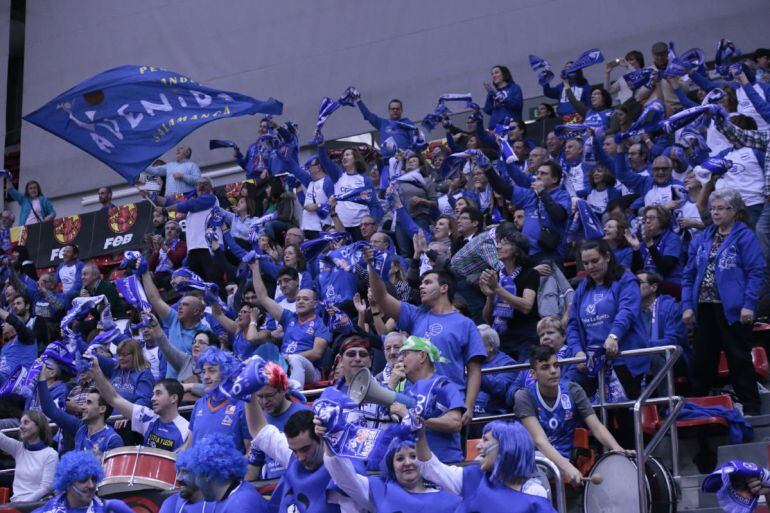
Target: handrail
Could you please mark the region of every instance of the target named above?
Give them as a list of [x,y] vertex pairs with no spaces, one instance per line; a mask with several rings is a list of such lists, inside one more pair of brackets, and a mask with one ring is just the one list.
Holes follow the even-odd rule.
[[541,454],[536,453],[535,458],[536,463],[544,466],[552,472],[554,473],[554,486],[556,490],[556,499],[557,509],[559,513],[565,513],[567,512],[565,487],[561,471],[556,464]]

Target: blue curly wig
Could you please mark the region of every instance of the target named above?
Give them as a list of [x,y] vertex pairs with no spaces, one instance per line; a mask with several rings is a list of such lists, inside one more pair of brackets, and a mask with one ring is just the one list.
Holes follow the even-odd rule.
[[63,455],[59,461],[56,468],[53,484],[55,489],[59,492],[64,492],[73,484],[78,481],[82,481],[87,479],[92,476],[98,484],[104,477],[104,473],[101,465],[99,461],[91,452],[85,451],[72,451]]
[[220,433],[212,433],[197,440],[194,446],[181,454],[177,457],[176,465],[177,469],[184,469],[197,476],[214,481],[242,480],[245,475],[247,468],[246,458],[235,447],[231,436]]
[[221,374],[221,382],[223,383],[229,378],[238,374],[241,369],[241,364],[233,355],[215,347],[210,347],[201,354],[196,363],[196,370],[201,373],[204,365],[219,366]]
[[499,445],[497,457],[490,477],[491,481],[503,484],[518,479],[527,479],[535,474],[535,449],[534,442],[524,426],[517,422],[507,422],[498,420],[490,423],[485,426],[483,433],[491,432],[492,436],[496,439]]

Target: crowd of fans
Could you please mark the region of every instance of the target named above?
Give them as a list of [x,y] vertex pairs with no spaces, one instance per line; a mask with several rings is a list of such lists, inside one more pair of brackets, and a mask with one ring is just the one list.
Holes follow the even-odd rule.
[[[590,87],[580,71],[564,72],[558,83],[544,82],[543,94],[559,103],[539,105],[534,123],[523,123],[521,90],[505,65],[493,66],[485,104],[471,110],[464,130],[441,118],[447,141],[429,144],[397,98],[388,102],[386,118],[372,112],[353,88],[349,97],[379,134],[379,151],[329,150],[319,129],[314,133],[315,154],[300,164],[297,126],[265,117],[245,155],[236,147],[234,156],[248,178],[232,197],[218,197],[184,145],[176,149],[176,161],[147,168],[148,180],[165,180],[165,193],[142,192],[156,206],[142,254],[126,254],[125,274],[138,277],[151,312],[125,297],[96,264],[80,260],[77,246],[65,246],[56,272],[38,275],[24,246],[11,247],[8,232],[15,219],[8,211],[0,217],[0,240],[7,252],[2,261],[0,383],[3,387],[2,427],[19,427],[19,442],[0,434],[0,448],[17,461],[12,501],[37,501],[53,492],[57,456],[73,450],[102,454],[116,447],[138,443],[179,453],[197,450],[205,439],[226,452],[234,447],[248,459],[247,479],[284,478],[284,505],[322,467],[359,508],[375,511],[395,483],[406,491],[425,492],[423,477],[442,486],[434,500],[453,508],[461,499],[470,505],[500,484],[536,497],[546,492],[532,479],[534,447],[556,463],[572,484],[582,483],[572,457],[574,428],[584,424],[608,450],[633,448],[631,416],[621,411],[608,431],[594,413],[599,373],[604,373],[608,400],[636,399],[661,358],[618,356],[629,349],[681,345],[685,355],[676,372],[687,379],[694,395],[710,394],[721,350],[728,360],[732,389],[744,416],[759,414],[760,400],[751,357],[751,330],[770,285],[770,165],[764,156],[770,141],[770,50],[759,49],[722,80],[697,67],[680,77],[666,74],[672,58],[668,44],[655,43],[650,67],[639,50],[607,64],[604,84]],[[417,399],[424,426],[416,441],[403,440],[386,455],[385,484],[320,444],[328,429],[305,406],[302,389],[325,387],[321,398],[347,393],[352,377],[364,367],[389,388]],[[249,358],[256,355],[269,362],[269,379],[248,404],[224,392]],[[7,191],[20,205],[19,225],[47,221],[57,215],[38,182],[30,181],[23,194],[10,186]],[[343,410],[347,424],[381,428],[411,413],[402,405],[364,404]],[[697,105],[715,105],[695,123],[677,131],[635,130],[660,105],[662,120]],[[446,465],[464,459],[462,437],[481,438],[479,475]],[[616,68],[654,71],[643,86],[611,75]],[[521,423],[470,424],[473,417],[514,412]],[[530,371],[485,374],[482,369],[529,362]],[[589,213],[603,224],[603,236],[586,236]],[[113,208],[111,189],[99,189],[101,208]],[[587,362],[560,368],[557,358],[582,357]],[[32,374],[36,361],[39,373],[30,387],[17,386]],[[181,405],[195,403],[188,420],[178,413]],[[60,348],[77,346],[77,359]],[[113,409],[125,420],[110,422]],[[47,421],[59,427],[53,437]]]

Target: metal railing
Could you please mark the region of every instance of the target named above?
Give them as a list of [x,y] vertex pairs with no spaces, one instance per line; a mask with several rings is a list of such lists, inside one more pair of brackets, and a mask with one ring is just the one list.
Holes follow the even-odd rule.
[[[646,461],[668,433],[670,433],[671,443],[672,473],[674,478],[679,478],[679,463],[678,459],[679,447],[678,432],[676,426],[677,417],[685,403],[685,398],[675,395],[673,367],[682,353],[682,347],[669,345],[642,349],[630,350],[619,353],[617,357],[633,357],[648,356],[664,353],[666,362],[647,383],[636,400],[611,403],[607,403],[604,392],[604,372],[598,372],[598,384],[599,404],[593,406],[599,410],[602,423],[607,426],[608,410],[633,408],[635,447],[637,458],[637,478],[639,490],[639,513],[647,513],[648,498],[645,492],[647,488],[647,480],[645,471]],[[642,406],[657,404],[668,404],[668,415],[645,448],[642,420]],[[526,370],[530,368],[530,364],[515,364],[504,366],[482,369],[482,373],[486,374]],[[516,418],[515,414],[510,413],[473,418],[472,423],[484,423],[489,421]],[[667,397],[649,398],[664,379],[667,383]],[[585,362],[585,358],[575,357],[558,360],[560,366]]]

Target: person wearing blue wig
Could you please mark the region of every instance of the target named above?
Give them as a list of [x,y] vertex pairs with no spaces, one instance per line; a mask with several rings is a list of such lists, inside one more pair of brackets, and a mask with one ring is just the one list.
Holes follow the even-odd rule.
[[478,445],[480,464],[462,467],[443,464],[431,451],[424,432],[420,430],[416,446],[418,461],[417,465],[425,479],[437,484],[443,489],[462,497],[463,511],[472,511],[480,513],[517,513],[556,512],[547,497],[547,493],[538,480],[533,478],[535,471],[535,446],[526,429],[519,422],[493,421],[485,426],[482,438]]
[[[390,442],[381,461],[382,474],[377,476],[365,476],[357,473],[350,459],[334,455],[325,442],[324,464],[335,484],[352,499],[361,510],[377,513],[395,511],[418,511],[422,508],[430,507],[437,511],[455,511],[461,501],[457,495],[427,484],[419,469],[415,444],[413,440],[395,436]],[[325,428],[316,422],[316,434],[323,439]]]
[[34,510],[33,513],[78,513],[84,511],[88,513],[132,513],[132,509],[120,500],[109,500],[103,501],[96,496],[97,484],[105,477],[99,460],[88,451],[72,451],[63,455],[57,466],[53,482],[57,495],[40,507]]
[[202,381],[205,392],[204,396],[195,403],[190,419],[189,428],[188,446],[195,446],[206,435],[214,433],[222,433],[232,437],[233,444],[243,452],[247,451],[250,444],[250,437],[245,417],[243,402],[228,396],[223,391],[221,385],[237,375],[240,371],[241,365],[231,354],[216,348],[210,347],[201,354],[196,363],[197,372],[201,373]]
[[[193,485],[188,488],[199,490],[204,500],[204,512],[207,504],[214,503],[213,511],[234,512],[239,511],[261,513],[267,511],[267,503],[255,488],[244,480],[246,472],[246,460],[239,449],[233,443],[231,437],[221,433],[213,433],[201,438],[200,442],[180,456],[176,466],[184,470],[185,480],[191,480]],[[178,500],[177,496],[172,496],[164,502],[175,504]]]

